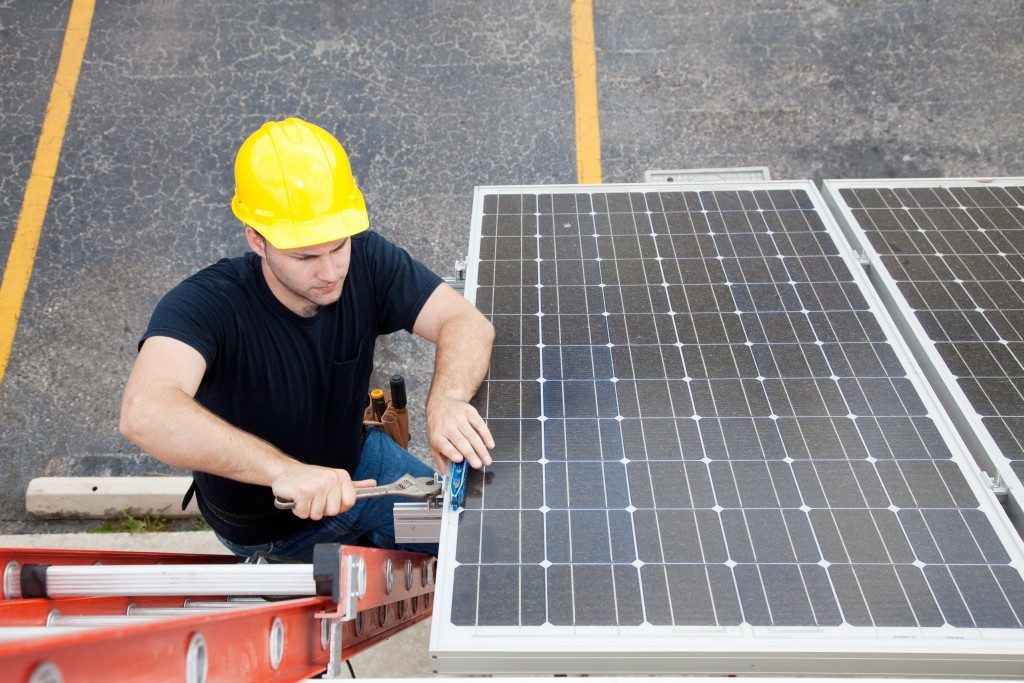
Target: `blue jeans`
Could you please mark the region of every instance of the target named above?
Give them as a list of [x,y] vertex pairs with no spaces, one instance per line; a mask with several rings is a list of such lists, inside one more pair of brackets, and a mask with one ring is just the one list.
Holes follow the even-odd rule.
[[[387,549],[396,549],[437,554],[438,544],[396,544],[393,520],[393,506],[397,499],[394,495],[358,500],[353,508],[336,516],[310,522],[308,526],[291,536],[268,543],[249,546],[238,545],[217,535],[219,540],[236,555],[247,557],[259,553],[311,563],[314,545],[322,543],[338,543],[350,545],[365,545]],[[353,480],[375,479],[379,485],[391,483],[407,473],[417,477],[433,475],[433,470],[399,446],[387,435],[375,427],[370,427],[364,442],[358,467],[352,476]]]

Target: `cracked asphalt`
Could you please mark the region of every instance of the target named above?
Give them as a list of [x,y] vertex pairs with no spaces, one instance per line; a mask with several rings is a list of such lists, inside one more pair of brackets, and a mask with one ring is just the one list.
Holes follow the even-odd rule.
[[[370,210],[371,225],[445,276],[466,249],[474,185],[570,183],[577,179],[569,2],[327,2],[323,0],[98,0],[30,285],[0,393],[0,457],[3,463],[0,533],[71,529],[82,523],[34,521],[23,510],[28,479],[40,475],[135,474],[169,471],[124,440],[116,430],[120,391],[152,308],[166,290],[207,263],[244,251],[243,233],[229,210],[233,153],[244,137],[266,119],[301,115],[335,132],[345,145]],[[767,164],[776,178],[1024,175],[1024,6],[1019,2],[798,0],[665,2],[596,0],[594,10],[603,173],[605,182],[640,182],[645,170]],[[63,38],[70,0],[0,0],[0,268],[6,262]],[[377,367],[382,378],[399,369],[407,375],[413,401],[424,399],[433,360],[430,346],[401,333],[378,342]]]

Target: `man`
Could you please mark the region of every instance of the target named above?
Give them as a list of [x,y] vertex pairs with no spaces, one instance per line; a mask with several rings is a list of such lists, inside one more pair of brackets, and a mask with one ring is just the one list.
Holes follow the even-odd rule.
[[[139,345],[139,353],[126,385],[121,412],[121,432],[139,447],[169,465],[194,471],[200,511],[224,544],[238,555],[266,554],[309,561],[315,543],[336,542],[395,547],[391,498],[356,500],[356,488],[392,482],[404,474],[429,475],[431,470],[377,429],[362,427],[376,336],[404,328],[436,344],[435,370],[426,408],[427,437],[435,466],[444,473],[447,463],[464,461],[476,468],[490,464],[488,449],[495,445],[485,423],[469,402],[487,370],[494,332],[489,322],[467,301],[407,253],[369,229],[368,215],[342,146],[329,132],[300,119],[266,123],[243,143],[236,158],[233,212],[243,223],[251,254],[218,262],[180,283],[161,300]],[[274,496],[295,501],[291,512],[274,509]],[[402,546],[431,553],[437,546]]]

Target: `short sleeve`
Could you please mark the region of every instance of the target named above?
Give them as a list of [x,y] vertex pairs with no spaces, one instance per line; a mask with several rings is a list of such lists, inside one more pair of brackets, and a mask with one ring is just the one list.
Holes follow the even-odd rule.
[[374,287],[378,319],[378,334],[387,334],[403,328],[410,333],[425,302],[443,280],[420,262],[411,257],[409,253],[372,230],[366,237],[367,261]]
[[189,279],[176,286],[163,297],[154,310],[147,329],[139,342],[140,350],[146,339],[156,336],[170,337],[186,344],[197,350],[206,361],[208,367],[212,366],[227,338],[226,325],[232,318],[229,302],[214,289],[207,289],[201,282]]

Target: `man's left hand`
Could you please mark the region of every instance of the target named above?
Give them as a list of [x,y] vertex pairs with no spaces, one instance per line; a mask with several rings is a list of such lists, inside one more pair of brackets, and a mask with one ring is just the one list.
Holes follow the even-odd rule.
[[475,408],[467,402],[456,399],[431,396],[426,410],[427,434],[432,457],[439,472],[444,475],[447,471],[447,462],[459,463],[464,460],[475,469],[490,465],[492,461],[488,449],[494,448],[494,442],[486,423]]

